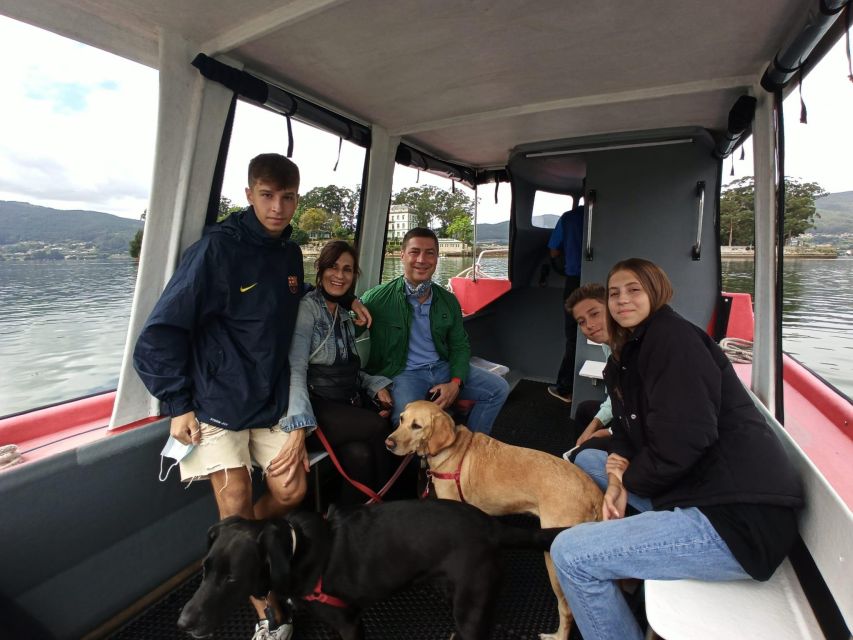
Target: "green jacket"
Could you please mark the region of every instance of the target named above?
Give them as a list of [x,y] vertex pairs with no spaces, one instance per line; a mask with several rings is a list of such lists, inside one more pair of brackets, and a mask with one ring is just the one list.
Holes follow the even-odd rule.
[[[400,276],[389,282],[370,289],[361,296],[362,302],[368,307],[373,319],[370,331],[370,354],[365,368],[368,373],[392,378],[405,370],[413,310],[406,298],[404,279]],[[471,351],[467,335],[463,327],[461,307],[456,297],[438,284],[432,287],[433,298],[430,310],[431,333],[436,350],[441,359],[449,363],[452,377],[459,377],[464,383],[467,379]]]

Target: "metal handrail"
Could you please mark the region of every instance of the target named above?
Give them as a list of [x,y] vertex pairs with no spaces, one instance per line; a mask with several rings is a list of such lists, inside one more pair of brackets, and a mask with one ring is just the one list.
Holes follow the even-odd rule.
[[593,261],[592,233],[593,221],[597,195],[596,190],[590,190],[586,197],[587,221],[587,230],[585,246],[585,257],[586,261]]
[[697,222],[696,241],[692,249],[692,257],[694,261],[699,261],[701,256],[701,240],[704,208],[705,194],[705,181],[698,181],[696,187],[697,209]]
[[481,261],[484,255],[489,254],[495,254],[504,253],[506,249],[487,249],[480,252],[474,265],[466,268],[452,278],[471,277],[474,279],[478,278],[497,279],[506,279],[500,276],[489,275],[481,269]]

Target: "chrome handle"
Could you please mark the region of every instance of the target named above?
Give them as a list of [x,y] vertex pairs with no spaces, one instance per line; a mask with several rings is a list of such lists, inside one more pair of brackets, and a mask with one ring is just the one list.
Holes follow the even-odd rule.
[[596,198],[596,190],[590,190],[586,197],[587,223],[587,230],[585,248],[585,257],[586,261],[593,261],[592,234],[593,220]]
[[694,261],[699,261],[701,254],[701,239],[704,208],[705,192],[705,181],[699,181],[696,186],[697,208],[698,206],[697,217],[697,224],[696,241],[692,249],[692,257]]

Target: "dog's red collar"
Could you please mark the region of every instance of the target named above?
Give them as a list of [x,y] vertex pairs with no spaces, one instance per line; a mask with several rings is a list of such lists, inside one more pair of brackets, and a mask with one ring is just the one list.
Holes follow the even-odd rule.
[[454,480],[458,491],[460,501],[464,503],[467,502],[465,501],[461,485],[461,472],[463,463],[468,450],[470,447],[473,440],[473,436],[465,449],[460,459],[459,465],[453,473],[433,471],[431,468],[427,468],[426,473],[428,481],[423,497],[427,496],[429,492],[429,481],[433,478]]
[[310,601],[317,601],[332,606],[340,608],[346,608],[349,606],[344,601],[334,596],[327,594],[322,591],[322,576],[320,576],[312,593],[303,597],[303,600]]

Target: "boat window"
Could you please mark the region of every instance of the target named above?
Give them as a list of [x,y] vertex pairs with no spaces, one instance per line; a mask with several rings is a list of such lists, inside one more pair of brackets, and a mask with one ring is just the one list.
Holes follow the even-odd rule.
[[532,212],[532,226],[547,229],[553,229],[556,225],[562,213],[571,210],[575,204],[575,199],[572,195],[558,194],[540,190],[536,190]]
[[0,15],[0,58],[5,60],[3,76],[3,119],[7,124],[0,139],[0,312],[0,351],[4,368],[0,381],[0,417],[115,389],[122,360],[138,266],[130,253],[137,242],[149,197],[156,137],[158,86],[156,70]]
[[[853,147],[853,124],[849,116],[853,103],[853,84],[847,79],[848,69],[844,37],[804,78],[801,105],[799,89],[791,90],[784,103],[786,198],[786,243],[784,249],[783,291],[783,350],[820,376],[849,398],[853,398],[853,280],[853,174],[850,170],[849,156]],[[721,199],[721,244],[723,291],[754,294],[753,242],[754,234],[753,158],[751,139],[744,144],[744,155],[738,148],[724,164],[724,182]]]
[[[365,149],[305,123],[294,120],[292,126],[294,143],[292,159],[300,168],[300,202],[293,220],[293,239],[300,244],[303,252],[306,281],[314,283],[316,273],[314,262],[324,244],[332,239],[342,239],[352,243],[357,229],[361,185],[366,157]],[[247,168],[251,159],[260,153],[273,152],[286,153],[288,142],[286,119],[281,115],[243,101],[238,100],[221,194],[220,219],[232,211],[246,207]]]
[[449,288],[450,279],[458,276],[472,277],[476,262],[478,277],[506,279],[510,200],[509,186],[505,184],[498,188],[498,203],[495,204],[495,184],[482,185],[478,189],[476,239],[474,226],[475,204],[475,191],[458,182],[454,186],[449,179],[396,164],[386,234],[386,256],[383,263],[382,282],[386,282],[403,273],[399,256],[402,239],[410,229],[424,225],[434,230],[439,239],[440,255],[434,280]]

